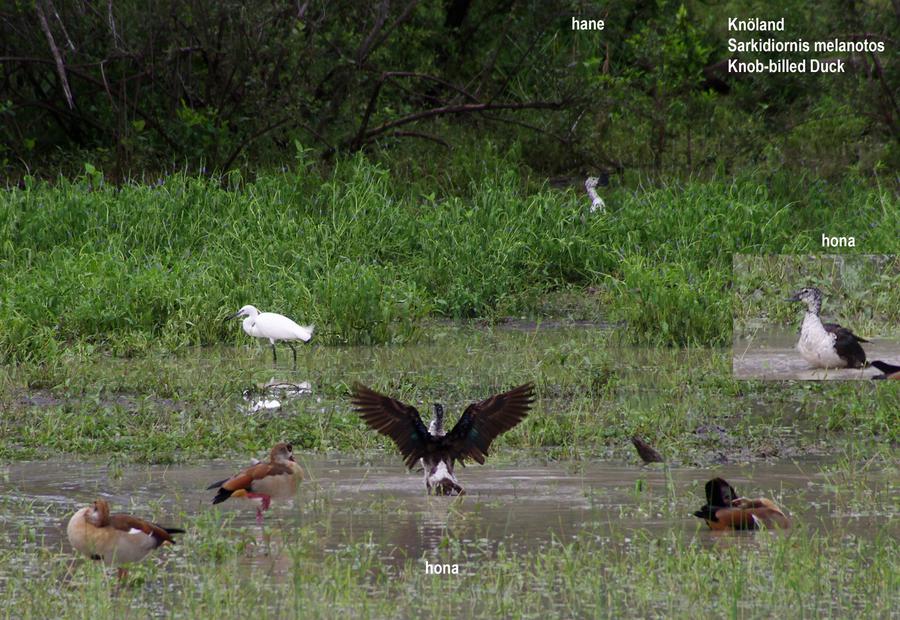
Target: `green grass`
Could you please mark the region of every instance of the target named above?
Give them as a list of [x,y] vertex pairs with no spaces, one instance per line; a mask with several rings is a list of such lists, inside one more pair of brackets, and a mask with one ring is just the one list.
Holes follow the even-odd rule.
[[799,325],[805,304],[794,304],[783,300],[804,286],[816,286],[822,290],[824,297],[822,313],[824,317],[851,326],[857,333],[872,337],[896,336],[900,328],[900,255],[848,255],[832,254],[815,256],[799,255],[735,255],[733,268],[734,288],[734,328],[736,332],[746,332],[752,324],[760,321],[783,326]]
[[589,313],[573,317],[624,322],[627,341],[660,345],[725,345],[731,341],[731,253],[816,253],[821,232],[860,231],[859,251],[896,253],[900,214],[896,194],[851,180],[842,185],[802,179],[754,178],[702,181],[607,190],[608,213],[590,217],[583,193],[550,190],[501,167],[487,165],[466,191],[398,180],[385,169],[359,158],[341,162],[323,176],[311,170],[262,177],[250,182],[172,176],[157,184],[94,187],[89,179],[49,184],[30,180],[24,188],[0,192],[0,357],[8,362],[53,360],[64,350],[97,347],[118,356],[140,355],[156,347],[171,351],[189,345],[242,342],[243,334],[220,320],[247,302],[318,325],[318,342],[360,344],[415,341],[421,321],[428,317],[468,318],[555,314],[552,299],[561,291],[590,291],[598,302],[580,307]]
[[[417,405],[424,415],[430,415],[430,403],[441,400],[454,418],[469,403],[525,381],[536,381],[539,398],[535,411],[524,423],[498,440],[497,457],[508,458],[530,453],[552,458],[635,457],[627,438],[635,432],[645,436],[670,459],[687,463],[708,463],[722,452],[735,462],[767,457],[792,458],[810,451],[833,449],[850,440],[871,457],[900,439],[900,413],[896,406],[900,386],[895,382],[782,383],[737,381],[730,374],[731,357],[729,349],[686,349],[627,348],[616,343],[614,334],[592,328],[520,330],[435,325],[422,329],[420,344],[399,346],[301,348],[297,373],[289,371],[289,361],[274,369],[265,347],[188,349],[178,355],[156,354],[133,359],[103,357],[88,359],[66,353],[55,364],[7,366],[0,373],[0,399],[6,406],[0,421],[0,458],[38,458],[47,450],[132,461],[171,462],[225,454],[258,454],[278,440],[289,439],[306,451],[358,453],[379,449],[394,453],[390,442],[368,430],[348,406],[349,384],[356,379]],[[248,415],[241,392],[272,379],[312,382],[314,395],[286,401],[279,413]],[[698,427],[720,425],[728,431],[728,440],[695,434]]]
[[71,617],[116,618],[156,616],[238,618],[250,614],[260,618],[293,617],[315,618],[471,617],[692,617],[762,618],[773,617],[889,617],[900,603],[900,546],[888,530],[863,538],[837,530],[825,532],[799,527],[787,534],[759,533],[751,537],[715,537],[702,530],[676,529],[659,536],[627,534],[619,528],[600,534],[587,526],[575,540],[528,553],[515,552],[501,543],[494,551],[446,539],[439,553],[428,560],[459,564],[461,575],[442,577],[424,574],[424,557],[385,563],[383,546],[362,540],[327,552],[315,536],[315,527],[268,526],[266,536],[231,527],[219,518],[203,515],[179,545],[160,554],[164,559],[135,566],[128,584],[119,588],[110,573],[96,564],[80,561],[72,576],[65,577],[71,556],[56,549],[27,547],[24,560],[22,551],[0,551],[0,574],[5,575],[3,616],[19,618]]

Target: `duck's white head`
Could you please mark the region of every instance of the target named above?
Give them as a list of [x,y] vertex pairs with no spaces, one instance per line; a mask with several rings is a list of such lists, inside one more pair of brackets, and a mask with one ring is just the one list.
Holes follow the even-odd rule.
[[794,293],[787,301],[794,302],[805,302],[809,311],[818,314],[821,308],[823,295],[819,289],[814,287],[806,287]]
[[245,305],[239,309],[236,313],[230,316],[229,319],[232,319],[242,317],[256,317],[259,313],[258,309],[252,305]]

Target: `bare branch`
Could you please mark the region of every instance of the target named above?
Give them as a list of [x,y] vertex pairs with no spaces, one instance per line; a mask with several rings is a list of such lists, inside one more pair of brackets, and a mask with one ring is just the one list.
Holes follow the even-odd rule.
[[74,109],[74,102],[70,87],[67,78],[65,65],[48,24],[47,19],[40,1],[35,3],[35,8],[43,31],[47,39],[50,50],[55,60],[56,67],[67,102],[70,109]]
[[381,25],[371,33],[376,35],[375,40],[367,42],[367,48],[362,56],[358,55],[357,60],[358,64],[362,64],[374,50],[381,46],[390,36],[392,32],[409,19],[418,4],[418,0],[412,0],[393,23],[378,36],[378,34],[381,30]]
[[[551,109],[561,109],[566,103],[562,101],[532,101],[517,103],[472,103],[447,106],[416,112],[382,124],[370,130],[365,133],[363,142],[367,143],[379,136],[395,128],[429,118],[451,115],[475,113],[493,110]],[[356,140],[355,138],[345,142],[345,146],[353,146]]]
[[74,52],[75,50],[75,46],[70,37],[64,24],[61,19],[57,10],[53,4],[52,0],[46,0],[48,5],[66,38],[66,41],[70,50]]
[[386,22],[390,4],[389,0],[383,0],[378,9],[379,12],[374,25],[365,39],[360,45],[355,55],[357,65],[361,65],[371,52],[375,45],[376,38]]
[[[395,131],[382,136],[383,138],[398,137],[414,137],[431,141],[439,144],[449,149],[450,148],[450,144],[442,138],[421,132],[411,131]],[[375,139],[373,137],[370,141]]]

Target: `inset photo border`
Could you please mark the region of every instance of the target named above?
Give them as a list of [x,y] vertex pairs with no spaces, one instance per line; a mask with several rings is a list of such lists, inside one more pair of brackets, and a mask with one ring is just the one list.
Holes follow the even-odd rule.
[[870,380],[890,375],[892,366],[900,366],[900,256],[879,254],[763,255],[736,254],[733,258],[733,292],[732,299],[733,333],[732,365],[735,378],[771,380]]

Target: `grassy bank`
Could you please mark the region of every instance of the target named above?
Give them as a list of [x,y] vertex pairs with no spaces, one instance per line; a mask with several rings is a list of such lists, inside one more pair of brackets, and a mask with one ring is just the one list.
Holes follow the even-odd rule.
[[[303,347],[296,372],[290,372],[290,361],[273,369],[268,352],[263,347],[190,349],[175,355],[152,355],[130,360],[100,356],[89,362],[76,355],[66,355],[56,364],[7,367],[0,374],[0,399],[6,408],[0,422],[0,458],[38,458],[48,450],[121,461],[173,462],[227,454],[258,454],[277,440],[289,439],[304,450],[361,454],[378,449],[395,451],[389,441],[368,431],[347,404],[349,382],[358,379],[416,405],[424,415],[430,415],[430,403],[440,399],[454,418],[468,403],[526,380],[536,381],[539,397],[535,413],[498,441],[498,458],[519,458],[528,453],[553,458],[636,458],[627,439],[635,432],[645,436],[675,462],[706,464],[725,458],[733,462],[770,458],[790,459],[808,453],[840,453],[849,440],[858,456],[889,455],[891,443],[900,440],[900,413],[896,406],[900,385],[895,382],[794,383],[738,381],[731,377],[731,350],[630,348],[614,344],[615,335],[592,328],[519,330],[436,325],[423,330],[420,344],[404,346],[344,347]],[[281,411],[251,415],[241,393],[274,379],[312,382],[313,395],[284,400]]]
[[174,176],[152,184],[109,187],[92,176],[77,182],[37,183],[0,193],[0,356],[7,361],[51,363],[65,350],[91,353],[98,348],[122,356],[239,340],[243,336],[220,319],[247,302],[317,324],[321,343],[367,344],[415,340],[419,320],[434,316],[459,318],[559,314],[553,302],[559,291],[572,291],[593,298],[572,317],[625,322],[627,341],[654,344],[728,344],[731,336],[731,253],[805,253],[818,251],[821,232],[858,231],[858,251],[895,253],[900,216],[896,195],[886,190],[849,181],[842,186],[783,179],[715,180],[607,191],[608,213],[588,217],[583,191],[560,192],[536,185],[495,161],[465,187],[457,180],[428,179],[409,184],[361,158],[341,163],[323,177],[310,168],[244,183],[232,177],[221,181]]

